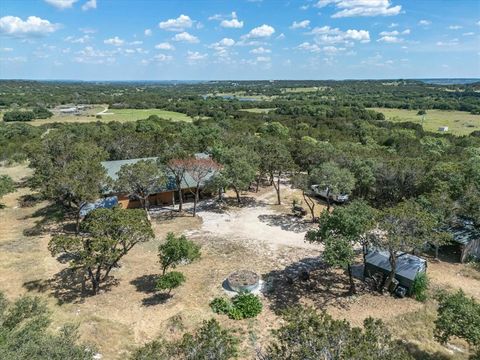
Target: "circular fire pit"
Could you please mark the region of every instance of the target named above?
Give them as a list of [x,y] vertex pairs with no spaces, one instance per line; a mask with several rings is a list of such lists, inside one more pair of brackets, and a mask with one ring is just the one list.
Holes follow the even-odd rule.
[[232,273],[227,277],[227,283],[231,290],[238,292],[242,292],[244,291],[251,292],[258,288],[260,281],[260,276],[254,272],[249,270],[240,270]]

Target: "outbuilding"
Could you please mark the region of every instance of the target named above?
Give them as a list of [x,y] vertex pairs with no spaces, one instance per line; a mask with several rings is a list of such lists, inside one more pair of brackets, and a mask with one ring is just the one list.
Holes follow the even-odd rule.
[[[427,262],[426,260],[414,255],[406,253],[397,253],[397,262],[395,278],[398,281],[399,285],[405,287],[409,293],[418,274],[427,272]],[[391,267],[389,259],[391,254],[387,251],[376,249],[375,250],[368,252],[365,257],[364,276],[367,277],[372,277],[376,274],[381,274],[384,280],[385,280],[390,273]]]

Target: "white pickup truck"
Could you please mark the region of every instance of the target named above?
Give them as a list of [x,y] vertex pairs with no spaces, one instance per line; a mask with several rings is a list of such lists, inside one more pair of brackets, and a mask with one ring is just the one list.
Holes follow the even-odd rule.
[[[331,191],[329,195],[330,200],[331,200],[338,203],[344,203],[348,201],[350,197],[346,194],[339,194],[331,193]],[[326,199],[327,198],[328,189],[329,188],[320,190],[319,185],[312,185],[311,188],[313,192],[317,195]]]

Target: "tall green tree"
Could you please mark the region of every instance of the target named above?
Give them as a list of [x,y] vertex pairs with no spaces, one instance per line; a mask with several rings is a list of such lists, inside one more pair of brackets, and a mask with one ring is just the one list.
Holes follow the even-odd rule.
[[168,268],[174,268],[182,263],[189,263],[200,258],[201,254],[200,250],[200,246],[196,244],[192,241],[187,239],[185,235],[176,236],[173,232],[167,234],[165,242],[159,245],[158,254],[162,270],[162,275],[165,275]]
[[96,209],[89,213],[81,225],[81,234],[76,236],[64,235],[54,235],[48,245],[49,250],[53,256],[66,255],[72,268],[78,271],[91,282],[93,294],[97,294],[100,288],[101,283],[107,279],[111,271],[126,254],[138,243],[148,241],[154,238],[153,231],[144,211],[140,209],[125,209],[116,208],[112,209]]
[[30,165],[35,170],[31,184],[41,192],[45,197],[54,201],[75,212],[77,233],[78,233],[81,214],[82,209],[90,202],[97,200],[100,196],[105,186],[107,180],[106,171],[100,162],[107,157],[105,152],[94,144],[76,141],[72,136],[59,131],[53,131],[44,138],[38,147],[32,148]]
[[141,160],[135,163],[122,165],[117,174],[118,177],[115,182],[114,186],[115,190],[122,193],[126,193],[139,199],[144,210],[149,209],[149,196],[154,193],[166,185],[167,178],[163,170],[155,160]]
[[368,234],[375,226],[378,212],[362,200],[355,200],[346,206],[335,208],[331,213],[326,210],[323,211],[319,219],[319,225],[318,229],[309,231],[306,236],[307,241],[312,242],[318,242],[324,244],[324,252],[323,256],[327,264],[331,266],[339,267],[347,269],[350,283],[350,292],[353,293],[356,291],[352,273],[351,265],[354,259],[354,246],[357,244],[362,244],[364,256],[368,239]]
[[312,170],[312,179],[319,187],[319,189],[326,189],[327,210],[329,211],[331,206],[331,200],[330,198],[331,194],[350,194],[354,188],[355,184],[355,179],[352,173],[347,169],[342,168],[333,162],[327,162]]

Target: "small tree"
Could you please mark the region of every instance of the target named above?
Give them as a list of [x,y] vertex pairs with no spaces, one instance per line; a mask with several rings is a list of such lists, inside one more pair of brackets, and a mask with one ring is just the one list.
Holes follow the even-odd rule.
[[59,235],[53,236],[48,246],[52,256],[65,255],[73,269],[80,270],[91,281],[93,294],[98,294],[101,283],[107,279],[111,270],[116,266],[122,257],[138,243],[148,241],[154,237],[152,228],[143,210],[109,209],[98,209],[91,212],[82,223],[81,228],[82,232],[79,236]]
[[350,284],[350,292],[355,293],[356,291],[352,273],[351,265],[354,259],[354,251],[353,246],[358,243],[362,244],[365,254],[367,242],[367,234],[375,225],[375,219],[378,213],[365,202],[361,200],[357,200],[344,207],[336,207],[332,213],[325,209],[322,213],[319,220],[319,228],[308,232],[306,237],[307,241],[323,243],[325,247],[323,256],[327,264],[331,266],[346,268],[348,272]]
[[435,338],[439,341],[444,344],[452,337],[458,337],[468,342],[477,352],[477,356],[480,356],[480,304],[474,298],[470,298],[465,295],[461,289],[457,292],[452,294],[442,294],[439,299],[438,316],[435,322]]
[[301,189],[303,198],[306,204],[310,211],[312,222],[315,222],[315,213],[314,213],[316,202],[313,197],[312,191],[310,187],[312,185],[310,175],[302,173],[298,173],[292,178],[292,182],[293,186]]
[[157,280],[155,289],[161,291],[168,290],[168,295],[170,295],[172,289],[174,289],[178,287],[183,284],[186,280],[185,276],[180,272],[176,271],[172,271],[160,276]]
[[[7,175],[4,175],[0,176],[0,199],[5,195],[9,193],[11,193],[15,191],[14,183],[11,177]],[[0,202],[0,208],[4,207],[3,206]]]
[[327,209],[329,212],[331,204],[330,197],[331,193],[344,194],[350,194],[355,185],[355,179],[353,175],[349,170],[341,168],[334,162],[327,162],[312,170],[312,179],[320,188],[326,190]]
[[166,182],[166,177],[164,172],[160,166],[153,160],[141,160],[135,163],[122,165],[117,175],[118,176],[114,186],[115,190],[119,192],[126,193],[139,199],[144,210],[149,209],[149,203],[148,199],[151,194],[158,192],[161,187],[165,186]]
[[205,183],[206,179],[207,179],[215,175],[220,169],[220,165],[215,161],[209,157],[205,158],[197,158],[193,157],[185,160],[186,171],[194,184],[188,184],[187,176],[185,180],[188,186],[192,185],[194,198],[193,216],[197,215],[196,214],[196,210],[197,204],[199,200],[200,186]]
[[167,234],[165,243],[161,244],[158,249],[160,262],[162,269],[162,275],[164,275],[169,267],[174,268],[181,263],[189,263],[201,257],[200,246],[189,240],[184,235],[178,236],[171,232]]
[[273,339],[262,356],[263,359],[273,360],[296,359],[314,360],[319,359],[370,359],[393,360],[414,360],[411,356],[393,339],[385,325],[379,320],[368,318],[364,321],[364,329],[358,328],[352,328],[346,320],[335,320],[325,312],[319,313],[310,308],[303,309],[299,307],[290,310],[284,316],[286,323],[277,330],[273,331]]

